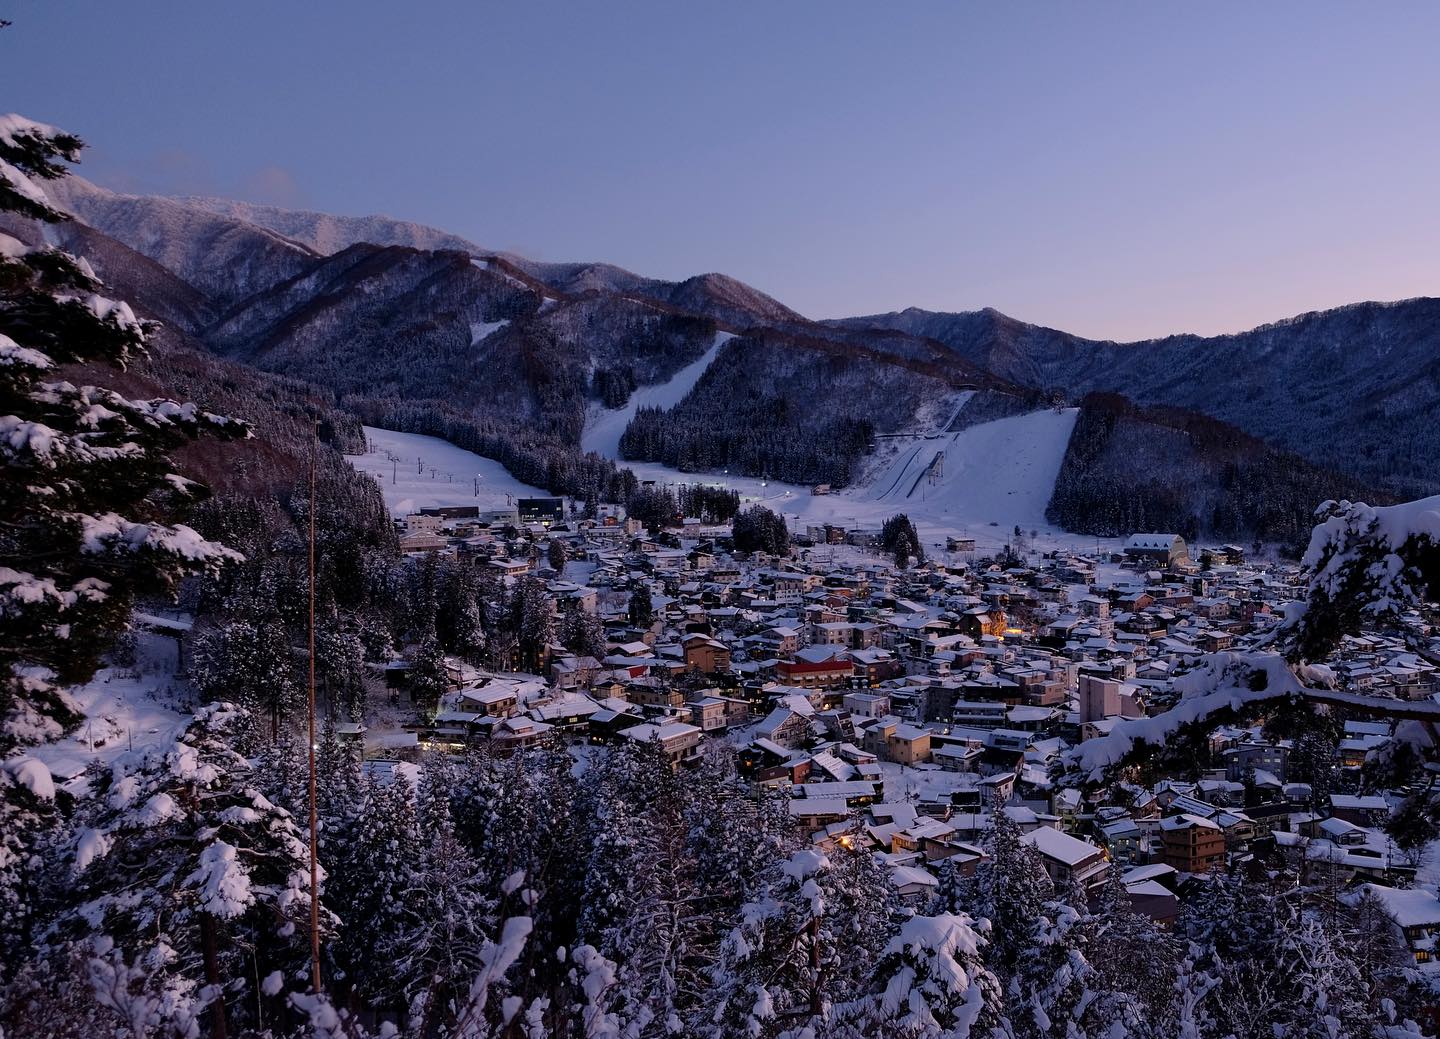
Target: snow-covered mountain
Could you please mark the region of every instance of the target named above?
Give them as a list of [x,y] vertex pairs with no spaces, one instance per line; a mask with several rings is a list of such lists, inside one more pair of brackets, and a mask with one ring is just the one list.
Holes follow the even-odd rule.
[[1240,333],[1209,337],[1179,335],[1133,343],[1100,342],[1020,321],[993,310],[942,314],[915,309],[832,322],[837,328],[862,329],[887,328],[942,342],[969,361],[1013,382],[1036,388],[1060,388],[1074,395],[1100,389],[1123,393],[1139,401],[1179,406],[1215,416],[1271,443],[1400,494],[1432,493],[1440,487],[1440,427],[1433,419],[1440,407],[1440,299],[1422,298],[1390,303],[1367,302],[1299,316]]
[[304,210],[295,210],[234,200],[186,195],[175,200],[178,204],[275,231],[290,240],[302,243],[317,253],[327,255],[339,252],[358,243],[401,246],[427,250],[454,250],[483,255],[493,252],[463,238],[435,228],[382,216],[349,217]]
[[224,308],[305,270],[318,257],[315,250],[261,226],[217,215],[169,198],[116,194],[73,176],[48,184],[46,190],[60,207],[74,214],[80,221],[155,261]]
[[[715,272],[675,282],[645,277],[605,263],[544,263],[498,252],[441,230],[385,217],[340,217],[223,200],[150,198],[115,194],[73,177],[56,188],[57,200],[87,226],[66,232],[107,263],[132,268],[141,305],[229,358],[322,387],[367,421],[455,439],[501,458],[526,481],[579,491],[615,480],[612,461],[577,462],[602,420],[609,452],[690,471],[731,471],[804,483],[850,484],[861,478],[874,433],[912,433],[943,400],[978,389],[961,426],[1019,415],[1099,388],[1210,413],[1330,467],[1401,484],[1440,478],[1440,451],[1410,452],[1385,442],[1384,424],[1360,420],[1388,407],[1412,445],[1426,446],[1440,434],[1415,417],[1435,396],[1434,379],[1415,367],[1434,338],[1425,300],[1383,308],[1365,305],[1209,340],[1181,336],[1146,344],[1097,343],[991,312],[940,314],[917,311],[814,323],[755,288]],[[1104,481],[1138,496],[1137,515],[1179,515],[1193,529],[1224,514],[1226,533],[1237,533],[1235,502],[1255,499],[1211,449],[1227,437],[1201,436],[1207,448],[1175,446],[1197,434],[1149,413],[1129,412],[1125,436],[1170,445],[1186,477],[1158,486],[1137,469],[1150,450],[1111,451],[1104,456]],[[1061,473],[1074,504],[1098,462],[1072,445]],[[635,392],[668,386],[683,371],[696,375],[680,400],[645,392],[631,404]],[[1230,458],[1240,458],[1255,445],[1232,430]],[[1339,398],[1358,386],[1374,398],[1359,406]],[[1283,508],[1303,513],[1313,504],[1287,492]],[[1244,469],[1256,481],[1274,466]],[[1384,353],[1388,364],[1360,363]],[[1372,497],[1354,481],[1341,486]]]
[[505,261],[559,293],[573,295],[595,292],[636,295],[741,325],[805,320],[772,297],[723,274],[707,273],[677,282],[645,277],[608,263],[558,263],[538,261],[481,246],[467,239],[436,228],[379,215],[348,217],[214,198],[190,197],[175,199],[175,203],[272,230],[323,255],[335,254],[359,243],[405,247],[429,251],[452,250]]

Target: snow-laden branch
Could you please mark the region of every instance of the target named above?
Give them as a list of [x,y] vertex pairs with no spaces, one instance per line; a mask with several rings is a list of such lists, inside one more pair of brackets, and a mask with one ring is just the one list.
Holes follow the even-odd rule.
[[1246,653],[1224,652],[1203,657],[1196,669],[1176,679],[1175,685],[1182,698],[1176,706],[1157,716],[1119,721],[1107,735],[1083,742],[1065,753],[1065,764],[1084,773],[1087,779],[1098,780],[1105,769],[1118,764],[1140,745],[1161,746],[1184,725],[1202,721],[1219,711],[1287,695],[1303,695],[1308,691],[1281,655],[1270,653]]
[[1289,606],[1276,638],[1293,658],[1321,660],[1337,646],[1342,635],[1356,630],[1364,623],[1395,624],[1419,604],[1440,594],[1440,495],[1387,507],[1373,507],[1363,503],[1326,501],[1317,511],[1318,522],[1301,563],[1309,576],[1306,601]]

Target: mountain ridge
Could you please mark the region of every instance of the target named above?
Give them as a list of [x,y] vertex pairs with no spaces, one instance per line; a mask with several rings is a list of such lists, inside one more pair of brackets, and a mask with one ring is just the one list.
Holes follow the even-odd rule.
[[[978,388],[989,416],[1010,414],[1099,391],[1205,413],[1287,451],[1295,445],[1173,390],[1195,384],[1223,386],[1200,349],[1176,359],[1181,344],[1226,344],[1238,372],[1235,343],[1266,335],[1284,340],[1339,320],[1399,319],[1430,302],[1362,304],[1281,321],[1231,337],[1174,336],[1138,344],[1109,344],[1018,320],[991,308],[954,314],[918,310],[814,322],[750,285],[714,271],[671,283],[602,263],[545,264],[489,250],[440,230],[379,217],[347,218],[216,200],[179,200],[117,195],[81,181],[61,201],[82,220],[176,276],[175,286],[153,277],[157,306],[220,355],[315,385],[375,425],[394,420],[410,431],[458,438],[523,470],[515,475],[576,494],[615,493],[616,470],[558,460],[577,457],[588,409],[622,406],[634,388],[662,383],[706,352],[719,332],[733,333],[685,399],[659,414],[637,411],[621,441],[626,457],[698,470],[728,467],[754,475],[783,473],[794,482],[845,484],[857,470],[872,432],[903,432],[947,393]],[[1175,441],[1173,432],[1138,408],[1125,416],[1126,438]],[[1354,459],[1334,450],[1314,464],[1354,475]],[[1224,473],[1211,465],[1188,485],[1209,489]],[[1144,365],[1147,356],[1168,351],[1170,371]],[[1128,464],[1122,454],[1105,460],[1107,480]],[[527,446],[518,456],[511,441],[522,424]],[[1410,342],[1397,332],[1376,342],[1404,347]],[[1166,489],[1151,486],[1144,494],[1163,499]]]
[[1340,469],[1402,495],[1420,495],[1440,489],[1440,435],[1430,418],[1440,406],[1440,297],[1417,297],[1398,301],[1365,301],[1280,319],[1244,332],[1205,337],[1187,333],[1129,343],[1093,340],[1015,319],[992,310],[948,313],[915,309],[825,322],[845,329],[884,328],[933,338],[1003,378],[1041,391],[1059,387],[1072,396],[1098,390],[1122,393],[1144,404],[1163,404],[1201,411],[1329,468]]

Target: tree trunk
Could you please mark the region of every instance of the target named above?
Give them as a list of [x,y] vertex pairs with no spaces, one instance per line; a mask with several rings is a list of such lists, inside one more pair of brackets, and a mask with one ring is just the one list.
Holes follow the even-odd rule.
[[228,1033],[223,990],[224,988],[219,969],[217,928],[214,918],[208,914],[202,912],[200,924],[204,965],[207,984],[214,987],[216,995],[210,1006],[212,1018],[212,1039],[227,1039]]

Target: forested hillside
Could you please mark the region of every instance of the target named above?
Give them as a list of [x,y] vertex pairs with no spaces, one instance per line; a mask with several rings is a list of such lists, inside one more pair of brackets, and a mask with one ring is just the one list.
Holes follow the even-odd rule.
[[1422,298],[1392,303],[1367,302],[1298,316],[1239,333],[1209,337],[1181,335],[1133,343],[1098,342],[1011,318],[994,310],[949,314],[914,309],[835,322],[846,328],[889,328],[939,340],[973,363],[1022,385],[1079,394],[1099,389],[1123,393],[1141,403],[1169,404],[1208,414],[1319,464],[1400,495],[1432,493],[1440,487],[1440,429],[1432,419],[1440,403],[1440,299]]
[[[611,460],[585,456],[580,447],[588,410],[622,407],[637,388],[665,383],[708,350],[719,330],[739,333],[676,407],[637,411],[620,445],[623,457],[698,472],[726,470],[798,483],[852,484],[875,433],[913,431],[947,392],[980,390],[953,420],[955,428],[1023,412],[1097,389],[1117,389],[1140,401],[1176,403],[1227,420],[1262,440],[1236,441],[1217,453],[1214,436],[1195,437],[1196,421],[1088,411],[1055,491],[1050,518],[1068,528],[1093,534],[1159,525],[1226,536],[1295,537],[1298,521],[1336,482],[1323,469],[1352,474],[1351,492],[1375,497],[1368,488],[1424,489],[1440,448],[1430,415],[1429,301],[1344,308],[1225,338],[1180,337],[1132,346],[1093,342],[987,311],[948,315],[915,311],[815,324],[752,287],[715,273],[670,283],[604,264],[543,263],[491,251],[441,231],[385,218],[343,218],[217,201],[135,198],[77,181],[55,188],[56,198],[84,220],[60,229],[63,240],[115,271],[137,304],[216,354],[308,384],[329,404],[377,425],[441,436],[500,461],[526,482],[589,499],[623,498],[635,483]],[[1318,467],[1278,485],[1268,475],[1286,446]]]
[[1310,533],[1317,504],[1327,499],[1385,500],[1358,481],[1325,470],[1209,417],[1175,408],[1143,408],[1116,394],[1094,393],[1085,397],[1045,516],[1067,530],[1103,536],[1123,536],[1138,531],[1171,531],[1188,537],[1253,538],[1297,547]]
[[873,434],[907,429],[921,409],[970,384],[965,369],[915,361],[898,362],[884,353],[847,344],[777,333],[754,333],[729,341],[689,394],[673,409],[639,409],[620,442],[625,459],[654,460],[688,471],[731,469],[742,474],[799,483],[829,483],[837,487],[849,484]]

